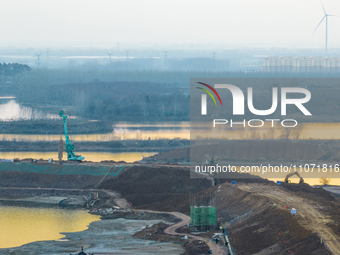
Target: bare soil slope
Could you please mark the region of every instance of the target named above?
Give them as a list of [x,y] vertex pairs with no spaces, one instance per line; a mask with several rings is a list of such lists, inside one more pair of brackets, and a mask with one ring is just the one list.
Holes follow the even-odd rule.
[[[206,197],[211,190],[216,194],[217,218],[218,224],[226,227],[231,236],[233,246],[237,254],[336,254],[340,254],[340,235],[338,231],[340,224],[338,214],[340,210],[340,206],[334,197],[322,189],[315,189],[306,184],[302,185],[296,184],[282,185],[259,183],[238,183],[236,186],[227,184],[223,184],[217,187],[213,187],[205,192]],[[291,215],[290,210],[292,207],[297,209],[297,215]]]
[[189,213],[189,209],[188,204],[189,198],[188,194],[207,189],[211,186],[211,182],[206,179],[190,178],[190,173],[188,168],[174,167],[167,166],[159,167],[135,166],[125,171],[115,178],[107,180],[100,185],[99,188],[108,189],[112,189],[118,192],[135,206],[139,208],[145,208],[163,211],[177,211],[187,213]]

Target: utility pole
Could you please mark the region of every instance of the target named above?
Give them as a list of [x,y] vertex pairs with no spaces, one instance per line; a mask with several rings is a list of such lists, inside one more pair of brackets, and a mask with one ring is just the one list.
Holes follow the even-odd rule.
[[131,50],[125,50],[126,52],[126,59],[128,59],[129,55],[129,51]]

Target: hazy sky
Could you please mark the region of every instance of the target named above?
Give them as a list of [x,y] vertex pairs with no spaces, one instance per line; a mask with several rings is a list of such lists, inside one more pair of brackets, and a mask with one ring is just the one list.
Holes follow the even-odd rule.
[[[44,44],[52,46],[60,43],[72,45],[83,45],[104,43],[145,42],[164,44],[178,44],[190,42],[196,44],[221,44],[229,46],[302,47],[324,47],[325,37],[325,23],[321,24],[316,33],[312,36],[314,30],[324,15],[320,0],[194,0],[82,0],[0,0],[0,45],[33,43]],[[340,47],[340,17],[329,17],[329,47]],[[329,14],[340,15],[340,0],[324,0],[323,4]]]

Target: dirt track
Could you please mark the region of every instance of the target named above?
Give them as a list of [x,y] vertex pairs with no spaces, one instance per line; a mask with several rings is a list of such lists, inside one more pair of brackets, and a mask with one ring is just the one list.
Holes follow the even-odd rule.
[[340,240],[338,236],[327,226],[327,223],[332,222],[330,219],[319,211],[320,207],[311,201],[294,195],[279,188],[280,187],[262,185],[262,184],[241,184],[237,185],[239,189],[269,198],[273,202],[280,208],[286,206],[289,208],[297,208],[297,216],[300,224],[306,228],[318,234],[327,248],[334,254],[340,254]]
[[[194,235],[185,233],[177,233],[176,230],[181,227],[186,226],[189,222],[190,224],[190,217],[182,213],[176,212],[166,212],[182,220],[181,222],[175,224],[170,226],[164,230],[164,233],[171,235],[175,235],[186,236],[193,238],[193,239],[205,242],[209,247],[210,250],[212,250],[212,254],[216,254],[225,255],[229,254],[227,250],[228,249],[223,248],[219,245],[217,245],[210,240],[210,239],[199,236]],[[142,210],[143,212],[158,213],[165,213],[163,212],[149,210]]]

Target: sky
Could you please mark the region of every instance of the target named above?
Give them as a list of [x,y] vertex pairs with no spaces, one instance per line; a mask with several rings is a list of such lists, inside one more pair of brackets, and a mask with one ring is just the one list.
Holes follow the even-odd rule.
[[[28,0],[0,0],[0,45],[29,45],[36,44],[50,46],[61,44],[70,46],[125,43],[135,43],[175,45],[190,44],[201,46],[212,45],[220,45],[232,47],[295,47],[300,48],[309,47],[322,48],[325,44],[325,20],[320,26],[313,36],[313,31],[324,16],[320,0],[169,0]],[[340,46],[340,17],[329,17],[328,32],[329,47],[334,48]],[[340,0],[323,0],[324,7],[329,14],[340,15]]]

